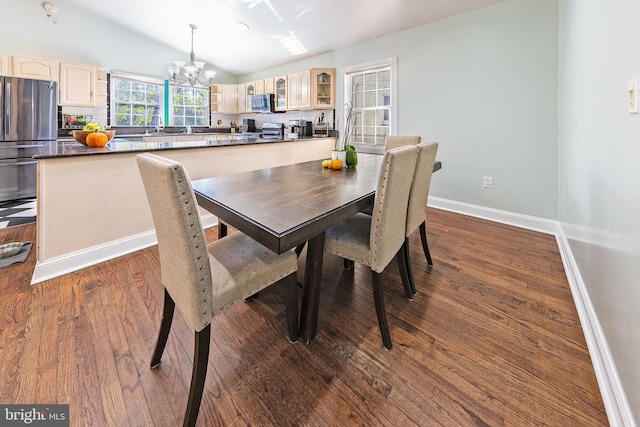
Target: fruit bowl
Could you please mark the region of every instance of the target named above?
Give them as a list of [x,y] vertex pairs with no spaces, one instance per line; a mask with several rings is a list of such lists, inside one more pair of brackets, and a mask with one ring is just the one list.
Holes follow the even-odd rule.
[[[96,131],[73,130],[73,136],[76,141],[84,145],[87,145],[86,139],[88,135]],[[115,130],[103,130],[97,132],[102,133],[107,136],[107,143],[113,138],[115,134]]]

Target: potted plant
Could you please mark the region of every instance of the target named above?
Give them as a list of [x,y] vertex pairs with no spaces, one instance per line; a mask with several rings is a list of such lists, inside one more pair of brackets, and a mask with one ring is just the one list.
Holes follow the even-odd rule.
[[350,142],[355,124],[356,117],[360,112],[355,111],[350,103],[345,103],[345,120],[344,131],[340,133],[339,137],[336,140],[335,148],[332,152],[332,159],[340,159],[343,163],[344,167],[347,167],[347,161],[346,157],[347,153],[347,146],[350,146]]

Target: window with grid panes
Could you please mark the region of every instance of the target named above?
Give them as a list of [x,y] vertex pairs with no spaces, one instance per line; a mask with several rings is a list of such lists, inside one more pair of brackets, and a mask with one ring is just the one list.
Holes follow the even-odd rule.
[[171,126],[209,126],[209,88],[196,88],[176,86],[171,86],[170,109],[169,121]]
[[156,81],[120,76],[112,74],[111,79],[111,126],[155,126],[157,122],[163,114],[164,87],[162,81]]
[[356,113],[352,136],[351,143],[376,147],[384,147],[385,138],[393,128],[393,97],[394,83],[392,60],[385,60],[373,67],[369,64],[361,69],[356,66],[345,71],[345,103],[351,105]]

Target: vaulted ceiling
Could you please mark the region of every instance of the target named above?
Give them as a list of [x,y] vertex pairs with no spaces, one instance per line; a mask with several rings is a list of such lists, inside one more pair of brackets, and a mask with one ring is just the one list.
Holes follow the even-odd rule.
[[[197,60],[205,61],[213,67],[235,74],[244,74],[315,55],[494,4],[505,0],[251,0],[109,0],[62,0],[66,4],[91,13],[99,12],[100,16],[155,40],[185,52],[185,60],[191,47],[191,30],[188,24],[195,24],[194,49]],[[249,28],[243,30],[240,23],[245,23]]]

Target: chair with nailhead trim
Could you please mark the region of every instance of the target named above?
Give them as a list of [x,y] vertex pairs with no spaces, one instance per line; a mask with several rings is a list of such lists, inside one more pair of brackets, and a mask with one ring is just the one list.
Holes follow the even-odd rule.
[[286,314],[289,340],[294,343],[298,338],[298,318],[296,285],[297,259],[294,250],[278,255],[240,232],[234,232],[224,238],[207,245],[194,194],[188,174],[180,163],[149,153],[137,155],[137,161],[151,211],[159,247],[162,283],[164,287],[164,308],[156,346],[151,361],[151,369],[159,365],[168,337],[176,305],[189,326],[195,331],[194,359],[190,389],[184,422],[185,427],[195,425],[198,414],[206,376],[210,343],[212,317],[234,304],[277,282],[285,284]]
[[360,212],[326,231],[324,250],[348,260],[369,266],[371,269],[374,300],[381,336],[385,347],[391,350],[392,344],[387,321],[380,275],[389,263],[396,257],[406,292],[410,292],[410,285],[406,276],[404,254],[402,248],[404,243],[409,195],[418,157],[418,148],[414,146],[404,146],[385,152],[378,180],[372,215]]

